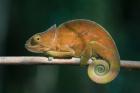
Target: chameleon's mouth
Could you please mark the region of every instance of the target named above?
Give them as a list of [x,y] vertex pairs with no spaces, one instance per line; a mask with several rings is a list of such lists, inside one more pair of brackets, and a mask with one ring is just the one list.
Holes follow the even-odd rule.
[[27,40],[27,44],[26,42],[25,47],[28,51],[36,53],[44,53],[45,51],[49,51],[51,49],[49,48],[48,48],[45,46],[39,44],[35,45],[33,45],[29,42]]
[[41,53],[41,51],[39,51],[39,46],[37,45],[33,45],[31,42],[32,38],[30,38],[30,39],[26,41],[25,46],[26,49],[31,52],[37,53]]
[[25,44],[25,47],[28,51],[36,53],[42,53],[41,49],[39,49],[38,45],[34,46],[28,45],[30,44]]

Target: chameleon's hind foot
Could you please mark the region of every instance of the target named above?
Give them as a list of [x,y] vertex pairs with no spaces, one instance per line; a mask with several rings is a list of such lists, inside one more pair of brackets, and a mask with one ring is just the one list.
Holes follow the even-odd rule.
[[94,61],[98,60],[95,58],[97,57],[91,57],[92,63],[94,63]]

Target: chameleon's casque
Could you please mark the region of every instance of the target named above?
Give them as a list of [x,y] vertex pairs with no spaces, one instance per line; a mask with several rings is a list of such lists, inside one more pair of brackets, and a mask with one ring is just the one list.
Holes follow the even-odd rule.
[[64,23],[57,27],[54,25],[44,32],[38,33],[34,35],[26,42],[25,46],[29,51],[39,53],[43,53],[53,57],[61,58],[70,57],[79,57],[81,60],[81,65],[85,65],[90,58],[94,61],[90,64],[88,68],[88,74],[90,79],[97,83],[103,84],[107,83],[111,81],[118,75],[120,68],[120,60],[118,51],[114,42],[114,41],[110,35],[103,27],[96,23],[92,21],[81,19],[75,19],[77,20],[72,20]]

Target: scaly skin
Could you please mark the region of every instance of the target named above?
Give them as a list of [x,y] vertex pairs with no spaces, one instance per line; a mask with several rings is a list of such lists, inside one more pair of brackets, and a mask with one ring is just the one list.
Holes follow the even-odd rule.
[[111,81],[118,75],[120,68],[120,60],[118,51],[114,42],[112,38],[106,30],[98,24],[92,21],[81,19],[76,19],[78,20],[74,20],[66,22],[57,27],[55,26],[57,25],[52,26],[51,28],[44,32],[38,33],[34,35],[26,42],[25,46],[29,51],[39,53],[43,53],[53,57],[61,58],[70,57],[77,57],[81,58],[81,65],[85,65],[90,58],[93,58],[93,63],[89,65],[88,70],[88,74],[90,79],[95,82],[98,83],[103,84],[107,83]]

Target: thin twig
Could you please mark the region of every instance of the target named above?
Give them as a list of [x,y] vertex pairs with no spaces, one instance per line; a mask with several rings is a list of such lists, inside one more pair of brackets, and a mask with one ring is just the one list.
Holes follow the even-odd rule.
[[[34,56],[13,56],[11,57],[0,57],[0,63],[1,65],[5,64],[9,65],[10,64],[65,64],[74,65],[78,65],[80,64],[80,60],[79,58],[65,59],[56,59],[44,57]],[[130,68],[140,68],[140,61],[133,61],[121,60],[121,67]],[[89,60],[88,63],[89,64],[93,61]]]

